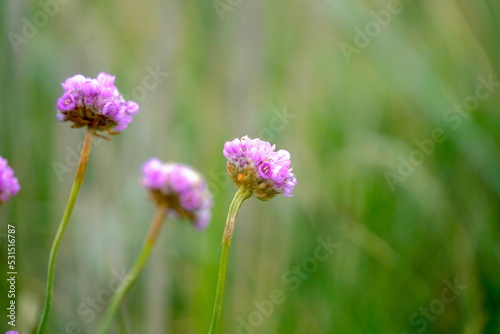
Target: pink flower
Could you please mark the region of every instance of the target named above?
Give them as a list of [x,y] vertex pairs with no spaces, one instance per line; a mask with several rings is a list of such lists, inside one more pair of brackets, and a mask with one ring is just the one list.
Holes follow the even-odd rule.
[[0,156],[0,204],[6,201],[11,197],[18,193],[20,189],[20,186],[17,179],[14,175],[14,171],[8,164],[7,160]]
[[208,224],[211,218],[212,196],[203,177],[196,171],[192,168],[186,165],[174,163],[163,163],[159,160],[154,158],[146,162],[142,168],[143,175],[142,184],[145,188],[149,189],[155,201],[168,206],[173,216],[177,215],[188,219],[199,229],[204,229]]
[[227,166],[228,172],[235,183],[239,186],[244,186],[250,188],[254,196],[262,200],[268,200],[278,194],[282,194],[287,197],[293,196],[292,192],[297,182],[295,176],[292,171],[289,151],[283,150],[275,151],[275,146],[265,141],[258,139],[251,139],[246,136],[225,143],[223,151],[224,156],[228,159]]
[[89,126],[101,131],[109,131],[112,129],[116,132],[120,132],[126,129],[128,125],[132,122],[132,115],[139,111],[139,105],[133,101],[125,101],[114,84],[115,77],[105,73],[99,73],[96,79],[87,78],[79,74],[69,78],[61,85],[65,91],[57,103],[58,114],[57,115],[58,120],[62,122],[69,121],[73,122],[72,127],[78,127]]

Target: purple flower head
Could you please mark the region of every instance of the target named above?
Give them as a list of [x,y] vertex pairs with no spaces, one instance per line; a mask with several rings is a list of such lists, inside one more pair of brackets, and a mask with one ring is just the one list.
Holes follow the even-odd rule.
[[57,115],[58,120],[62,122],[69,121],[73,122],[72,127],[79,127],[88,126],[100,131],[108,131],[120,132],[126,129],[128,125],[132,120],[132,115],[136,114],[139,110],[139,105],[133,101],[125,101],[114,84],[115,77],[105,73],[99,73],[96,79],[87,78],[79,74],[69,78],[61,85],[65,91],[57,103],[58,114]]
[[146,162],[142,168],[143,175],[142,184],[145,188],[149,189],[155,201],[159,204],[167,205],[172,215],[177,215],[186,218],[192,222],[196,228],[203,229],[207,226],[211,218],[212,196],[204,179],[199,173],[190,167],[182,164],[172,163],[162,163],[159,159],[153,158]]
[[223,151],[224,156],[228,159],[227,168],[229,174],[238,187],[243,186],[248,187],[256,198],[263,200],[269,200],[278,194],[282,194],[287,197],[293,196],[292,192],[297,182],[291,167],[290,155],[288,151],[284,150],[275,151],[275,146],[265,141],[258,139],[251,139],[246,136],[225,143]]
[[11,167],[7,165],[7,160],[0,156],[0,204],[6,201],[11,197],[18,193],[20,186],[17,179],[14,175],[14,172]]

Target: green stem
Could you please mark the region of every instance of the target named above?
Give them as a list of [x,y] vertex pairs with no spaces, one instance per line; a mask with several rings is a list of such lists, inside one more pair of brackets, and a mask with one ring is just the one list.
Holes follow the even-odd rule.
[[53,290],[55,275],[55,268],[58,250],[69,220],[81,186],[83,184],[86,168],[88,161],[92,141],[92,137],[95,131],[94,129],[88,127],[86,134],[80,156],[78,168],[63,216],[54,240],[49,258],[46,293],[46,299],[44,309],[37,332],[37,334],[42,334],[47,324],[52,304],[53,294]]
[[215,334],[217,330],[218,324],[221,316],[225,283],[228,259],[230,245],[234,229],[236,217],[243,201],[250,197],[251,193],[246,188],[241,186],[236,193],[230,205],[225,228],[222,240],[222,249],[221,253],[218,277],[214,307],[212,319],[209,331],[209,334]]
[[157,238],[164,219],[167,213],[168,209],[167,205],[159,204],[156,214],[154,218],[149,232],[138,258],[124,279],[120,284],[116,290],[104,315],[98,333],[103,334],[108,333],[111,323],[111,321],[120,304],[135,282],[146,263]]

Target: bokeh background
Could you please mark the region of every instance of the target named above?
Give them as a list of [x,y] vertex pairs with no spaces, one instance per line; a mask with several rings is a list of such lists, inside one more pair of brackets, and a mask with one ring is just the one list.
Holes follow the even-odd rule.
[[[17,332],[32,333],[37,324],[45,296],[46,265],[50,248],[70,190],[84,130],[57,123],[55,104],[62,92],[60,83],[77,72],[92,78],[102,71],[116,75],[116,84],[125,97],[137,100],[142,108],[127,131],[109,141],[97,140],[92,150],[86,178],[58,256],[55,296],[48,333],[95,333],[116,278],[129,268],[141,246],[155,209],[139,184],[141,164],[151,157],[190,164],[204,173],[215,195],[214,217],[207,231],[198,232],[183,220],[168,220],[145,271],[120,310],[113,333],[206,333],[210,323],[225,215],[235,189],[225,175],[225,160],[221,152],[224,142],[245,135],[265,139],[290,152],[298,182],[293,198],[279,196],[266,203],[251,198],[242,205],[233,240],[223,315],[219,333],[350,333],[500,333],[500,120],[499,116],[500,4],[497,0],[472,1],[432,0],[371,1],[325,0],[299,1],[224,0],[216,1],[87,1],[63,0],[0,1],[2,47],[0,54],[0,155],[8,159],[22,185],[21,193],[0,207],[1,309],[6,310],[6,243],[7,223],[17,227]],[[282,302],[262,311],[256,306],[277,290],[283,292]],[[321,262],[313,257],[324,242],[336,244]],[[0,332],[11,330],[2,311]]]

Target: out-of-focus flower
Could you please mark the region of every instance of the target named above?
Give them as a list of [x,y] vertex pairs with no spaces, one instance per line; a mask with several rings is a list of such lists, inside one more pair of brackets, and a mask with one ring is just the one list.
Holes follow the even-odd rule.
[[20,186],[17,179],[14,175],[14,171],[8,164],[7,160],[0,156],[0,204],[6,201],[11,197],[18,193]]
[[223,151],[224,156],[228,159],[227,166],[228,173],[238,187],[246,187],[257,198],[261,200],[269,200],[278,194],[282,194],[287,197],[293,196],[292,192],[297,182],[291,167],[290,155],[288,151],[284,150],[275,151],[275,146],[265,141],[258,139],[251,139],[246,136],[225,143]]
[[57,106],[58,112],[57,117],[61,122],[68,121],[74,122],[72,127],[79,127],[88,126],[100,131],[107,131],[120,132],[126,129],[128,125],[132,120],[132,115],[136,114],[139,110],[139,105],[133,101],[125,101],[114,84],[115,77],[105,73],[100,73],[96,79],[87,78],[79,74],[69,78],[61,85],[65,91],[57,102]]
[[203,177],[196,171],[192,168],[186,165],[175,163],[167,163],[163,164],[160,160],[153,158],[146,162],[142,168],[143,175],[142,184],[145,188],[149,189],[155,201],[159,204],[168,206],[171,213],[189,219],[198,229],[202,229],[207,226],[211,218],[212,196]]

